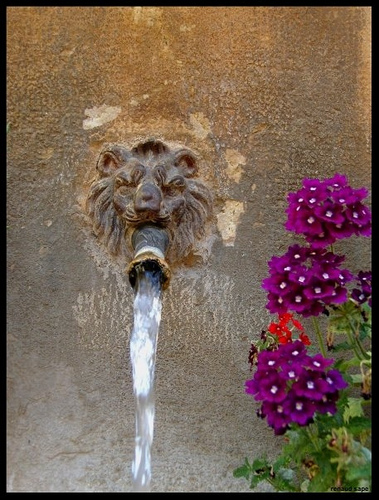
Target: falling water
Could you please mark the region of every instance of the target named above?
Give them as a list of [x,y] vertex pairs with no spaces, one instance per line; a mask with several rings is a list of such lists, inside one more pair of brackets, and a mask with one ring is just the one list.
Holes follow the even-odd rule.
[[133,378],[133,387],[136,400],[136,417],[135,454],[132,466],[133,483],[135,491],[150,491],[151,469],[151,448],[153,439],[155,406],[154,397],[154,379],[156,352],[162,305],[161,297],[162,287],[162,272],[158,265],[150,261],[146,261],[139,264],[136,270],[136,280],[134,288],[135,295],[134,300],[134,324],[130,342],[130,350]]

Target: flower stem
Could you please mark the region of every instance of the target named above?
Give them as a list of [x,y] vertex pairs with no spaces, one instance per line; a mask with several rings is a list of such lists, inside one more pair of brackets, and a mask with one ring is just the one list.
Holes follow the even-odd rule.
[[[349,341],[351,338],[351,342],[357,345],[359,348],[364,358],[365,359],[369,359],[369,356],[368,356],[366,351],[362,344],[362,343],[359,339],[359,335],[357,331],[352,324],[350,318],[348,318],[349,325],[351,330],[353,333],[353,337],[350,336],[352,335],[348,335],[349,337]],[[354,352],[357,354],[356,350],[354,348]],[[358,359],[359,358],[361,357],[357,355]]]
[[[355,330],[350,319],[351,318],[348,318],[348,322],[350,327],[350,331],[348,328],[346,331],[350,344],[356,355],[358,359],[362,359],[362,355],[363,355],[363,359],[367,359],[369,358],[360,341],[358,337],[355,333]],[[358,346],[362,354],[359,353],[356,346]]]
[[323,356],[323,357],[327,357],[327,356],[323,340],[321,330],[320,332],[319,322],[313,315],[312,320],[314,327],[318,340],[321,352]]
[[[316,451],[321,451],[319,444],[318,445],[317,440],[313,439],[315,438],[313,430],[314,428],[314,426],[310,425],[306,427],[306,431]],[[316,436],[317,438],[318,431],[316,428]]]

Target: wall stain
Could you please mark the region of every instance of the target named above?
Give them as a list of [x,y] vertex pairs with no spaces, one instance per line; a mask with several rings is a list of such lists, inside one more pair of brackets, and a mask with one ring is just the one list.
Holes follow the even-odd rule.
[[217,227],[221,234],[222,239],[225,246],[234,246],[236,236],[236,232],[239,221],[241,214],[245,211],[244,207],[244,203],[240,201],[228,199],[225,202],[224,206],[219,214],[217,214]]

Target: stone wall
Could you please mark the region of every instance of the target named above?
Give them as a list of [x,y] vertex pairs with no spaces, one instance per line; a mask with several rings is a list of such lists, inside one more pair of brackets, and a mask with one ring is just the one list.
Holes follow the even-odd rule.
[[[133,321],[133,292],[121,267],[99,245],[81,208],[93,175],[98,155],[105,142],[130,144],[148,136],[183,144],[201,155],[200,173],[214,194],[214,224],[207,262],[192,266],[177,266],[164,297],[156,367],[156,407],[152,491],[171,492],[249,492],[247,480],[233,478],[232,472],[247,456],[251,459],[265,452],[274,457],[282,443],[255,413],[255,402],[244,393],[244,382],[250,375],[247,357],[251,340],[257,339],[269,322],[265,294],[260,286],[272,254],[281,254],[295,238],[284,229],[287,192],[299,189],[303,177],[328,177],[337,172],[347,174],[352,187],[370,186],[371,80],[371,7],[7,7],[7,233],[7,310],[8,350],[7,372],[8,492],[131,492],[131,466],[134,450],[134,405],[128,343]],[[354,238],[337,246],[341,253],[348,251],[348,265],[355,271],[370,267],[370,240]]]

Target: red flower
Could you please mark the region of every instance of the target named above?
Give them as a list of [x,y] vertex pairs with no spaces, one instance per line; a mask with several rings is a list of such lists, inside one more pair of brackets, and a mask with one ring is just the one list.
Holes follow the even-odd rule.
[[299,321],[293,318],[292,317],[292,322],[294,326],[298,329],[303,331],[304,329],[304,328]]
[[290,335],[289,336],[283,335],[278,337],[278,340],[280,344],[284,344],[292,342],[292,339]]
[[291,332],[288,327],[283,324],[279,323],[275,323],[273,322],[269,324],[268,330],[269,332],[276,335],[280,336],[281,335],[287,335],[291,336]]
[[[278,336],[278,343],[284,344],[292,342],[292,333],[294,329],[299,330],[298,339],[305,345],[310,345],[311,343],[309,337],[304,333],[304,328],[300,322],[294,318],[293,319],[293,314],[286,312],[278,315],[278,323],[273,322],[272,321],[268,327],[268,331],[272,334]],[[292,323],[291,327],[287,326]]]
[[302,331],[299,335],[299,340],[305,345],[310,345],[311,343],[311,342],[308,336],[303,332]]
[[278,315],[280,324],[286,325],[292,318],[293,315],[287,312]]

